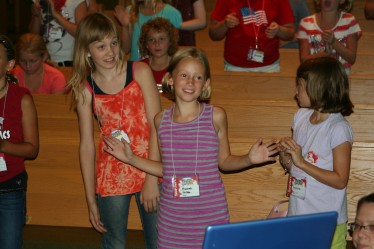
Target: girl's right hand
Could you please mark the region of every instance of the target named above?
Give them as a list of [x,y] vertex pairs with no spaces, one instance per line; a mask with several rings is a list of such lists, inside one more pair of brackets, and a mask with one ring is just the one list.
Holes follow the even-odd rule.
[[126,10],[123,6],[119,5],[117,5],[114,10],[114,15],[117,19],[123,28],[124,27],[129,27],[130,23],[131,16],[128,10]]
[[126,142],[123,138],[120,142],[117,138],[110,136],[104,137],[104,139],[105,145],[107,146],[102,149],[108,153],[112,155],[122,162],[131,164],[132,159],[134,158],[134,154],[128,142]]
[[236,15],[236,13],[234,12],[229,14],[228,14],[225,19],[224,21],[227,28],[232,28],[240,24],[240,21]]
[[107,232],[107,231],[104,226],[100,218],[100,215],[97,203],[95,202],[89,206],[89,218],[92,225],[98,232],[102,233]]

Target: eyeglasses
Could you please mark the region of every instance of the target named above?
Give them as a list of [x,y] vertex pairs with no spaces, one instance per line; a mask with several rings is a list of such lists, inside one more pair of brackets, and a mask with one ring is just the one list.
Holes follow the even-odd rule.
[[360,225],[354,222],[352,223],[348,223],[349,229],[349,233],[351,237],[353,233],[353,232],[360,231],[362,228],[365,232],[366,231],[374,233],[374,224],[368,225]]

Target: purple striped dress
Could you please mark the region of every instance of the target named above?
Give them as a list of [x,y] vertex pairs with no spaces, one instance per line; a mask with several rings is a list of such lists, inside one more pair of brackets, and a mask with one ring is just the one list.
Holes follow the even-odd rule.
[[[186,248],[191,249],[196,248],[201,249],[204,237],[205,229],[208,225],[229,223],[228,207],[223,184],[218,167],[218,159],[219,145],[218,138],[213,123],[213,106],[206,104],[201,104],[202,111],[199,117],[190,122],[184,123],[178,123],[172,122],[172,117],[173,107],[169,108],[164,111],[161,123],[158,131],[162,155],[163,167],[163,180],[160,207],[160,211],[158,221],[158,248],[161,249],[167,248],[178,249]],[[173,175],[177,178],[189,177],[193,177],[198,175],[200,190],[200,196],[184,198],[180,197],[174,197],[174,191],[172,181]]]

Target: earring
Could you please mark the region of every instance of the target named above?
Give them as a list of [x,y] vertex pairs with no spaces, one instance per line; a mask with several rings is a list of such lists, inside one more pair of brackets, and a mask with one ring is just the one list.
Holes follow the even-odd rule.
[[86,55],[89,57],[91,57],[91,54],[89,53]]

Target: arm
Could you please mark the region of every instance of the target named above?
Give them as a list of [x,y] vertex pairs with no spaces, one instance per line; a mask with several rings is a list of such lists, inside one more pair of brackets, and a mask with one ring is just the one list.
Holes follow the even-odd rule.
[[322,169],[308,162],[303,158],[302,154],[302,150],[301,146],[296,143],[292,138],[286,138],[282,144],[286,149],[288,153],[292,156],[292,161],[295,166],[298,167],[311,176],[320,182],[334,188],[338,189],[342,189],[346,187],[348,182],[349,176],[351,157],[351,144],[347,141],[339,145],[332,150],[333,156],[333,171]]
[[222,21],[218,21],[211,19],[209,26],[209,34],[210,38],[214,41],[218,41],[223,39],[230,28],[233,28],[240,24],[240,22],[236,15],[236,13],[229,13]]
[[38,122],[36,108],[33,99],[30,95],[27,94],[23,96],[21,105],[22,111],[22,128],[24,135],[24,141],[21,143],[13,143],[7,140],[0,140],[0,152],[11,155],[21,157],[27,159],[34,159],[38,155],[39,149],[39,143]]
[[365,3],[364,12],[365,10],[365,15],[366,19],[374,19],[374,0],[366,0]]
[[32,17],[29,26],[29,31],[32,33],[40,34],[40,29],[42,22],[42,18],[41,7],[38,0],[36,2],[32,4]]
[[251,147],[249,152],[247,155],[237,156],[231,155],[230,147],[228,139],[228,134],[227,117],[225,112],[222,108],[214,107],[213,120],[216,131],[218,136],[219,142],[219,165],[220,169],[227,171],[231,171],[238,170],[245,168],[252,165],[275,160],[272,156],[277,153],[277,147],[273,140],[267,143],[263,143],[262,139],[260,139]]
[[310,54],[309,46],[308,41],[307,39],[299,39],[299,54],[300,62],[303,62],[307,60],[312,58],[323,57],[329,56],[329,54],[325,51],[321,51],[317,53],[313,54]]
[[204,29],[206,26],[206,14],[204,0],[197,0],[197,1],[193,3],[194,17],[194,19],[189,20],[182,23],[181,28],[183,30],[190,30],[194,31],[195,30]]
[[75,23],[73,23],[68,20],[58,12],[57,11],[54,4],[53,0],[48,0],[50,6],[51,12],[53,16],[56,20],[68,33],[74,37],[79,23],[87,14],[87,6],[85,1],[82,2],[76,7],[75,12]]
[[125,53],[129,53],[131,49],[132,31],[132,29],[130,23],[130,15],[129,10],[126,10],[123,6],[119,5],[117,5],[114,11],[114,15],[120,24],[121,26],[120,36],[121,40],[121,46]]
[[[342,45],[336,38],[335,40],[334,33],[331,31],[324,31],[322,35],[322,39],[331,47],[327,50],[331,52],[334,48],[338,54],[345,60],[350,64],[352,65],[355,63],[356,57],[357,48],[358,36],[357,34],[353,34],[348,37],[346,46]],[[335,54],[331,54],[332,57]]]
[[[139,83],[142,90],[143,95],[145,103],[146,115],[149,126],[150,131],[149,152],[148,159],[155,161],[160,161],[160,154],[158,145],[157,132],[155,126],[154,119],[157,113],[161,112],[161,107],[160,96],[155,83],[154,79],[153,74],[150,68],[146,63],[136,63],[135,78]],[[157,211],[157,205],[159,201],[160,195],[158,187],[158,177],[148,174],[147,173],[145,180],[142,191],[141,197],[141,201],[144,205],[145,211]]]
[[278,23],[274,22],[272,22],[267,28],[265,31],[266,34],[269,39],[271,39],[275,37],[280,37],[278,38],[285,41],[289,40],[292,40],[294,36],[295,32],[295,28],[293,23],[283,24],[285,25],[279,25]]
[[81,171],[85,189],[86,198],[89,214],[89,218],[92,225],[97,231],[101,232],[105,232],[106,230],[101,222],[98,205],[96,200],[95,187],[96,178],[95,171],[95,149],[94,132],[92,116],[92,96],[90,92],[85,88],[83,92],[85,96],[85,103],[82,98],[84,97],[80,96],[77,105],[77,111],[79,126],[80,137],[79,154]]
[[97,13],[96,12],[98,11],[98,7],[96,1],[97,0],[90,0],[88,1],[89,3],[87,7],[87,14]]

